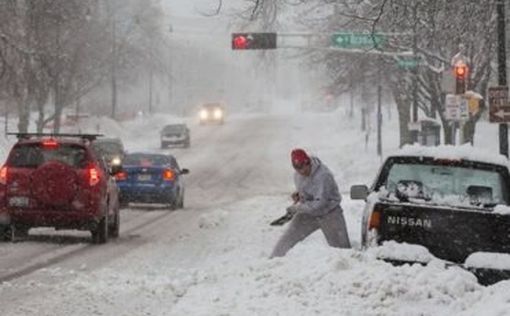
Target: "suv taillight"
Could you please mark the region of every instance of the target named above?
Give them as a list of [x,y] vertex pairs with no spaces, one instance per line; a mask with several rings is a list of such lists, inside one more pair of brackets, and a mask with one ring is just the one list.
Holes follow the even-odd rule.
[[164,180],[169,181],[173,180],[174,178],[174,172],[170,169],[166,169],[163,171],[163,175],[162,175]]
[[95,186],[100,180],[100,170],[94,165],[90,165],[87,171],[90,187],[91,186]]
[[6,166],[3,166],[0,170],[0,184],[4,184],[3,185],[7,184],[7,172],[8,170]]

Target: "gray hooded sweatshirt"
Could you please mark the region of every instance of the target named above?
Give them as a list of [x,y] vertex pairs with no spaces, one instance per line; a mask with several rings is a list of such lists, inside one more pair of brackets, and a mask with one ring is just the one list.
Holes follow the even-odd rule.
[[294,180],[300,199],[300,203],[296,205],[298,213],[304,213],[315,216],[322,216],[327,214],[337,208],[341,210],[340,206],[341,198],[337,184],[331,171],[316,157],[311,157],[311,172],[309,176],[303,176],[296,172],[294,175]]

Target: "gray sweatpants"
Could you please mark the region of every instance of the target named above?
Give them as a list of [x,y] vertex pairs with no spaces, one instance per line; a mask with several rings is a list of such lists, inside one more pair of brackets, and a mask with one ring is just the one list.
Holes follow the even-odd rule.
[[321,229],[329,245],[333,247],[342,248],[351,248],[343,212],[341,208],[337,208],[326,215],[320,217],[299,213],[295,215],[289,224],[289,227],[281,237],[275,247],[270,257],[282,257],[295,245],[317,230],[317,229]]

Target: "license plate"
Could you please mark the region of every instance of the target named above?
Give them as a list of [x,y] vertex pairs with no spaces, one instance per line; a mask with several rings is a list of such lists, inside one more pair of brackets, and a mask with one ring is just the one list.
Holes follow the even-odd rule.
[[27,197],[11,197],[9,200],[9,204],[10,206],[23,207],[28,206],[29,202],[29,198]]
[[151,175],[149,174],[141,174],[143,175],[138,175],[138,180],[141,181],[150,181],[151,179]]

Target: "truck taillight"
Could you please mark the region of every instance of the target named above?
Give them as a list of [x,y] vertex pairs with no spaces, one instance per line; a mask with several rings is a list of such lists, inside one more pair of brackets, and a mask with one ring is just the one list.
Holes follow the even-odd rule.
[[368,223],[368,230],[375,229],[379,229],[380,227],[381,216],[381,212],[379,209],[375,208],[371,214]]
[[163,175],[162,175],[164,180],[170,181],[174,179],[174,172],[170,169],[166,169],[163,171]]
[[100,172],[98,168],[94,165],[93,165],[88,168],[89,185],[91,186],[95,186],[100,180]]
[[7,168],[8,167],[4,166],[0,169],[0,184],[4,184],[3,185],[7,184]]

